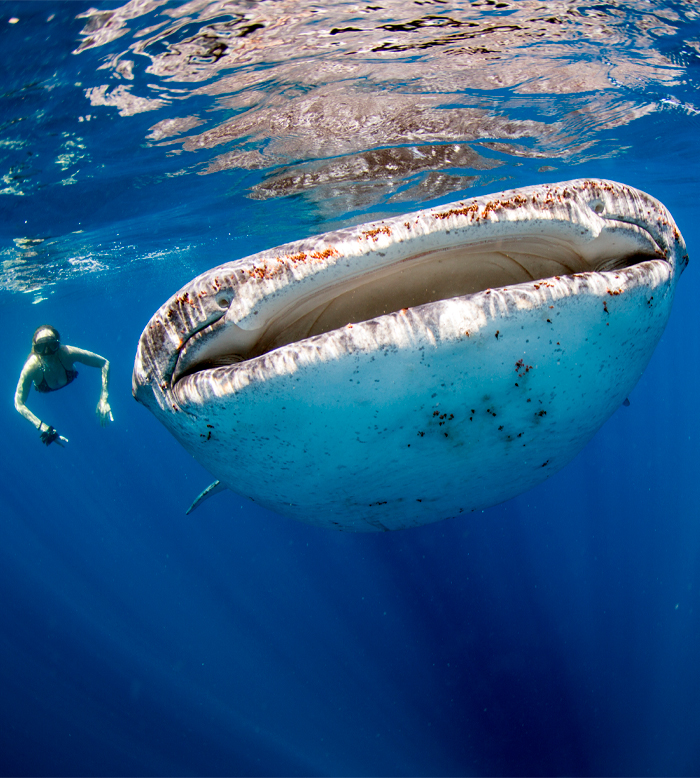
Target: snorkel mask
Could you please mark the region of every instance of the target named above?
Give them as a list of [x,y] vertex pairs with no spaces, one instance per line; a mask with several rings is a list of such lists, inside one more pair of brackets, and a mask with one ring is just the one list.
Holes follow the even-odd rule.
[[60,337],[58,333],[55,329],[48,327],[41,327],[35,334],[33,340],[33,352],[41,356],[53,355],[60,349]]

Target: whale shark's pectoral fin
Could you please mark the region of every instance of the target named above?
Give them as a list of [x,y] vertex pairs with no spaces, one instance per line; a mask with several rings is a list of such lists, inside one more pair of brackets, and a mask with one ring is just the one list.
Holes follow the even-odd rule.
[[199,494],[186,511],[186,515],[190,514],[193,511],[206,500],[213,495],[225,490],[227,487],[223,485],[220,481],[216,480]]

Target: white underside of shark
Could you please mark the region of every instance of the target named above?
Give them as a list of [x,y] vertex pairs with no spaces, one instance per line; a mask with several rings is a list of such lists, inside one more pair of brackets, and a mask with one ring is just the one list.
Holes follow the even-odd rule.
[[688,261],[684,241],[666,207],[647,194],[616,182],[580,180],[514,190],[446,205],[289,244],[213,268],[192,281],[159,309],[141,336],[134,369],[133,392],[217,480],[194,503],[225,487],[281,514],[316,525],[354,531],[383,531],[417,526],[492,506],[527,490],[570,462],[628,395],[641,376],[669,319],[676,282]]

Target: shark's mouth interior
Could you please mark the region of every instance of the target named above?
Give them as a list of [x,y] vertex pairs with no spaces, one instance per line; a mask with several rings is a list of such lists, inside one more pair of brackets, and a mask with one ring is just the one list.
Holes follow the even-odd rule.
[[626,224],[626,229],[587,244],[585,255],[581,248],[562,241],[537,236],[476,246],[464,246],[406,257],[380,269],[325,285],[319,284],[313,294],[305,292],[265,311],[264,303],[255,319],[256,329],[228,322],[219,322],[209,334],[204,330],[183,347],[174,377],[175,381],[194,372],[251,359],[280,347],[353,324],[405,309],[498,288],[578,273],[618,270],[664,256],[657,244],[645,230]]

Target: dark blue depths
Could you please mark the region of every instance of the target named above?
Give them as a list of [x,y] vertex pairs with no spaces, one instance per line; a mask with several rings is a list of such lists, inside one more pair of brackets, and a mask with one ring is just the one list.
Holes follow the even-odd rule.
[[[699,640],[697,417],[693,387],[698,380],[698,341],[693,329],[693,268],[681,286],[672,322],[628,409],[622,407],[575,462],[539,488],[498,508],[412,531],[366,536],[330,533],[276,517],[224,493],[187,518],[182,511],[209,478],[129,396],[131,350],[153,301],[126,282],[96,298],[87,284],[51,298],[41,315],[61,322],[72,342],[88,344],[112,357],[115,424],[103,432],[92,417],[100,383],[86,368],[69,391],[31,400],[71,440],[67,450],[47,450],[6,403],[6,454],[2,470],[0,699],[2,771],[7,774],[555,774],[691,774],[698,769],[699,675],[696,659]],[[37,314],[13,298],[4,305],[4,332],[29,333]],[[2,397],[11,398],[15,376],[8,371],[1,379]],[[12,343],[12,364],[21,364],[22,348]]]
[[[59,281],[37,306],[31,293],[3,292],[0,320],[7,369],[0,377],[5,448],[0,475],[0,765],[1,774],[243,775],[690,774],[700,773],[700,481],[698,473],[700,349],[697,321],[698,272],[697,175],[690,162],[699,158],[697,123],[687,112],[669,110],[615,136],[625,155],[558,168],[555,178],[594,175],[618,179],[652,192],[670,207],[688,243],[692,263],[680,283],[671,322],[628,407],[622,407],[574,462],[537,489],[489,511],[406,532],[372,535],[335,534],[283,519],[229,494],[218,495],[188,518],[183,511],[210,478],[130,395],[130,373],[139,332],[160,303],[190,277],[217,262],[317,230],[303,201],[254,203],[242,197],[233,172],[226,182],[194,176],[130,190],[137,173],[127,154],[138,156],[140,176],[148,159],[135,143],[151,120],[135,115],[128,131],[106,114],[91,148],[109,172],[66,188],[46,179],[30,196],[3,199],[2,238],[43,226],[53,236],[88,227],[106,244],[128,224],[130,242],[106,270],[73,278],[59,265]],[[30,406],[71,440],[67,449],[45,448],[10,403],[33,328],[44,321],[59,326],[67,342],[103,353],[111,359],[114,424],[102,431],[93,416],[100,389],[97,372],[83,367],[78,380],[63,392],[30,398]],[[81,26],[60,4],[66,40],[49,43],[55,56],[70,46]],[[84,250],[79,234],[61,245],[59,259]],[[506,185],[540,182],[528,165]],[[194,251],[177,251],[195,235],[198,223],[204,236]],[[163,261],[135,261],[159,247],[169,253]],[[47,68],[27,54],[21,68]],[[67,54],[54,67],[78,67]],[[228,211],[247,227],[231,229]],[[49,133],[31,148],[51,147]]]

